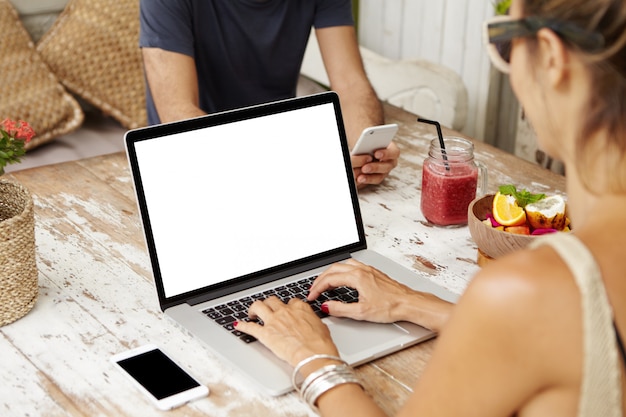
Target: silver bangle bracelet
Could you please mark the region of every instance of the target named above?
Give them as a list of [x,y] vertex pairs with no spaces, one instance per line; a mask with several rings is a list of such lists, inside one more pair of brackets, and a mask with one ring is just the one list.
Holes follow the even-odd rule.
[[328,373],[333,371],[337,371],[339,367],[346,368],[348,367],[345,365],[339,365],[334,364],[328,365],[323,367],[312,373],[304,380],[300,387],[300,392],[303,396],[303,394],[314,381]]
[[299,372],[304,366],[316,360],[322,359],[326,359],[333,360],[340,362],[346,365],[349,365],[343,359],[337,356],[330,355],[324,354],[316,354],[304,359],[297,364],[293,371],[292,376],[292,384],[295,389],[299,392],[300,390],[296,382],[296,379]]
[[350,366],[344,365],[329,365],[309,375],[302,385],[301,394],[302,397],[312,409],[317,410],[316,403],[320,396],[339,385],[352,383],[357,384],[363,388],[363,386]]

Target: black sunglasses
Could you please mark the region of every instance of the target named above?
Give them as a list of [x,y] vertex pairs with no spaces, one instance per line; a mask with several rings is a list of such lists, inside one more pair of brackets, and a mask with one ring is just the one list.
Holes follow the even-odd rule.
[[534,36],[541,28],[549,28],[563,39],[572,43],[587,52],[595,52],[604,47],[605,42],[604,38],[600,33],[587,31],[574,24],[557,21],[553,19],[532,16],[520,19],[514,19],[508,16],[497,16],[485,22],[483,36],[488,48],[489,55],[495,67],[504,72],[508,71],[513,38]]

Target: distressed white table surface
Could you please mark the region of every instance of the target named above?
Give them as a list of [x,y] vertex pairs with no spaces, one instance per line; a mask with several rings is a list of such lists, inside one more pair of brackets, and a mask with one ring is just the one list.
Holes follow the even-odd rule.
[[[40,294],[34,309],[23,318],[0,329],[0,416],[143,416],[160,414],[107,362],[112,354],[149,342],[158,344],[210,388],[211,396],[166,413],[171,416],[299,416],[314,415],[294,394],[274,398],[255,392],[244,379],[223,363],[206,346],[164,317],[158,306],[125,155],[115,154],[96,158],[21,171],[8,175],[24,184],[33,194],[36,210],[36,232]],[[400,163],[383,185],[361,191],[360,199],[369,246],[456,293],[461,293],[477,269],[476,250],[466,227],[446,229],[432,226],[425,221],[419,209],[422,162],[426,154],[429,140],[436,136],[433,128],[416,123],[415,116],[391,106],[386,106],[387,121],[400,123],[400,130],[396,139],[403,153]],[[359,367],[358,371],[375,400],[390,414],[394,413],[409,395],[409,389],[419,377],[436,341],[430,341]],[[489,166],[491,190],[504,183],[513,183],[538,191],[563,192],[564,178],[481,143],[476,143],[477,159]]]

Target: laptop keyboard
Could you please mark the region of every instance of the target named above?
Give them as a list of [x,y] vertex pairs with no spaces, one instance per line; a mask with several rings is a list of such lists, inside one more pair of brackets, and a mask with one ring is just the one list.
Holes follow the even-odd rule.
[[[298,298],[305,301],[309,290],[316,276],[307,278],[245,297],[201,311],[207,316],[235,336],[247,343],[253,342],[257,339],[249,335],[236,330],[232,324],[236,321],[254,321],[263,324],[261,320],[253,320],[248,317],[248,310],[250,306],[254,301],[266,299],[271,296],[276,296],[285,303],[292,298]],[[335,289],[327,291],[322,294],[315,300],[309,303],[318,317],[322,318],[328,315],[321,310],[321,306],[325,301],[334,300],[350,303],[358,301],[358,291],[348,287],[340,287]]]

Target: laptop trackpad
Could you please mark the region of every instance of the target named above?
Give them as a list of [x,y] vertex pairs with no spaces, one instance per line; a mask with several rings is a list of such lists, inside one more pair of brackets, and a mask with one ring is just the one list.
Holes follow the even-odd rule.
[[409,333],[399,327],[392,324],[383,324],[352,320],[350,319],[329,317],[323,320],[330,329],[331,335],[342,356],[347,355],[351,355],[380,346],[402,345],[412,338],[407,334]]

